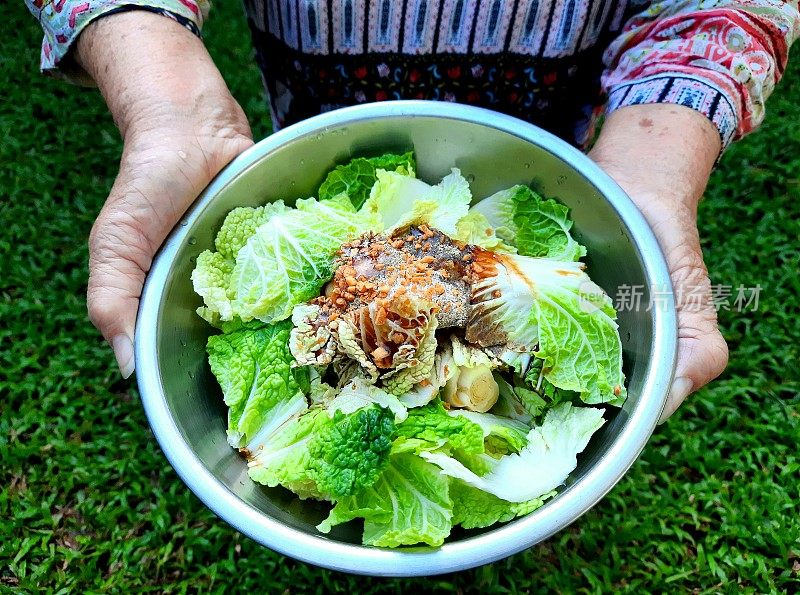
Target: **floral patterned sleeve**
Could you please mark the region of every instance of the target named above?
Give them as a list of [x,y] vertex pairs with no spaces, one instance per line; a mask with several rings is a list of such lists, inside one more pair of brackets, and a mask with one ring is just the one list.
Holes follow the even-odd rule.
[[605,52],[604,59],[607,69],[602,78],[608,97],[607,113],[627,105],[662,103],[685,105],[702,113],[712,121],[719,131],[724,148],[733,140],[753,130],[764,118],[764,104],[786,67],[789,47],[800,32],[800,20],[797,1],[760,0],[664,0],[654,3],[628,21],[620,35]]
[[39,21],[44,31],[44,38],[41,51],[41,71],[54,74],[69,75],[74,73],[60,72],[61,62],[84,28],[95,19],[115,13],[134,9],[155,12],[171,18],[198,35],[210,7],[210,0],[25,0],[30,11]]

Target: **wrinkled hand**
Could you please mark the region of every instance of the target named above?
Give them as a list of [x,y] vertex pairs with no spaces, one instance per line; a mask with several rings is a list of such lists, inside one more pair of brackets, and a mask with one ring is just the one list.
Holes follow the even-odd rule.
[[[703,117],[686,108],[671,106],[638,106],[615,112],[606,123],[603,134],[590,155],[632,198],[650,225],[664,253],[670,272],[677,307],[678,329],[678,357],[672,386],[661,420],[666,420],[679,406],[688,395],[717,377],[728,364],[728,348],[717,326],[717,315],[711,299],[711,285],[703,258],[697,227],[696,209],[719,149],[718,134]],[[699,130],[696,141],[691,139],[693,130]]]
[[235,104],[213,107],[210,114],[179,114],[168,108],[138,124],[139,130],[129,129],[118,175],[109,196],[92,229],[89,242],[90,270],[87,298],[90,319],[112,345],[124,378],[130,376],[134,366],[132,342],[140,294],[154,255],[170,231],[189,206],[217,173],[232,159],[252,144],[252,138],[243,115]]
[[683,204],[671,202],[639,190],[636,183],[625,182],[623,175],[608,167],[607,172],[619,183],[639,207],[652,229],[664,253],[670,273],[677,308],[678,328],[678,356],[673,383],[668,401],[662,416],[662,421],[669,417],[689,394],[716,378],[724,369],[728,360],[727,346],[717,326],[717,314],[711,300],[711,286],[700,245],[695,213]]
[[244,113],[233,98],[199,39],[170,19],[144,11],[130,11],[96,20],[79,37],[77,61],[96,81],[123,136],[124,146],[118,176],[91,232],[89,241],[90,271],[87,298],[90,319],[112,346],[124,378],[134,370],[133,342],[139,297],[154,255],[174,225],[209,182],[233,158],[253,144],[252,135]]

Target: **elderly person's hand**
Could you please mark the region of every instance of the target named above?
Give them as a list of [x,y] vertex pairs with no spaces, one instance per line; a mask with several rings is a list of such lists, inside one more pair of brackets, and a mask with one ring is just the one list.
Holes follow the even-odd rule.
[[610,115],[590,156],[626,190],[641,211],[653,230],[664,252],[670,271],[678,308],[678,360],[672,387],[661,421],[667,419],[688,395],[717,377],[725,368],[728,358],[727,346],[718,329],[716,311],[711,300],[710,284],[700,245],[696,222],[697,205],[704,191],[711,170],[720,150],[719,134],[713,125],[703,116],[687,107],[661,104],[625,107]]
[[95,20],[81,35],[75,59],[98,83],[124,139],[124,147],[119,173],[108,198],[90,234],[90,275],[87,298],[90,319],[112,345],[123,376],[128,377],[134,369],[133,341],[139,297],[154,254],[177,221],[202,190],[228,162],[252,144],[252,136],[245,115],[228,90],[201,41],[174,21],[145,11],[130,11]]

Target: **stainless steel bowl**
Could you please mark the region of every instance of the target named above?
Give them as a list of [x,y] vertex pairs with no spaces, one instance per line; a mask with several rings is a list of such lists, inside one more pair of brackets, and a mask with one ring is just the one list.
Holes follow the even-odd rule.
[[[443,103],[404,101],[358,106],[320,115],[270,136],[237,158],[208,186],[162,247],[147,277],[138,317],[135,353],[139,390],[153,431],[169,461],[193,492],[213,511],[243,533],[275,551],[324,567],[361,574],[395,576],[429,575],[466,569],[491,562],[525,549],[566,527],[601,499],[625,473],[643,449],[662,411],[672,376],[677,344],[674,305],[669,303],[647,310],[650,288],[671,288],[667,267],[654,236],[636,208],[619,187],[584,155],[552,135],[519,120],[482,109]],[[488,530],[456,532],[442,547],[391,550],[361,546],[359,528],[343,525],[326,537],[314,529],[326,514],[324,505],[296,500],[287,490],[265,488],[248,479],[246,462],[225,442],[226,413],[218,387],[207,365],[204,347],[211,329],[194,313],[200,301],[193,291],[189,277],[198,253],[210,247],[226,213],[232,208],[313,195],[328,169],[354,156],[412,149],[416,150],[419,177],[435,183],[455,166],[470,180],[474,196],[482,197],[517,183],[531,183],[548,196],[557,196],[572,209],[577,237],[588,247],[588,270],[594,280],[612,295],[620,285],[642,286],[642,308],[618,313],[629,389],[628,401],[593,440],[561,493],[534,514]]]

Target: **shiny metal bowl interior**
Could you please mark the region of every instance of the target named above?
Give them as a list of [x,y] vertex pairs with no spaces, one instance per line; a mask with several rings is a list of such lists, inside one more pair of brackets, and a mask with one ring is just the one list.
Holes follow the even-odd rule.
[[547,196],[557,196],[572,209],[577,237],[588,247],[588,270],[593,279],[611,294],[621,285],[643,286],[642,304],[647,304],[649,287],[670,288],[668,272],[653,234],[625,194],[588,158],[555,137],[521,121],[481,109],[449,104],[407,101],[367,105],[324,114],[270,136],[233,161],[203,193],[162,247],[148,276],[139,312],[135,350],[139,390],[155,436],[180,476],[205,504],[237,529],[270,548],[308,562],[333,569],[373,575],[429,575],[474,567],[509,555],[541,541],[569,524],[592,506],[619,480],[644,447],[662,410],[672,374],[676,348],[676,326],[673,306],[619,312],[619,319],[630,398],[594,438],[562,492],[541,509],[522,519],[484,531],[455,531],[443,547],[390,550],[360,546],[360,529],[355,522],[335,529],[328,537],[313,528],[326,515],[326,506],[294,498],[287,490],[261,487],[248,479],[246,463],[225,441],[226,414],[218,387],[208,367],[203,347],[211,330],[194,312],[201,300],[193,293],[189,276],[198,253],[213,246],[213,239],[226,213],[232,208],[313,195],[328,169],[355,156],[415,149],[420,177],[434,183],[456,166],[470,180],[474,196],[480,198],[517,183],[531,184]]

